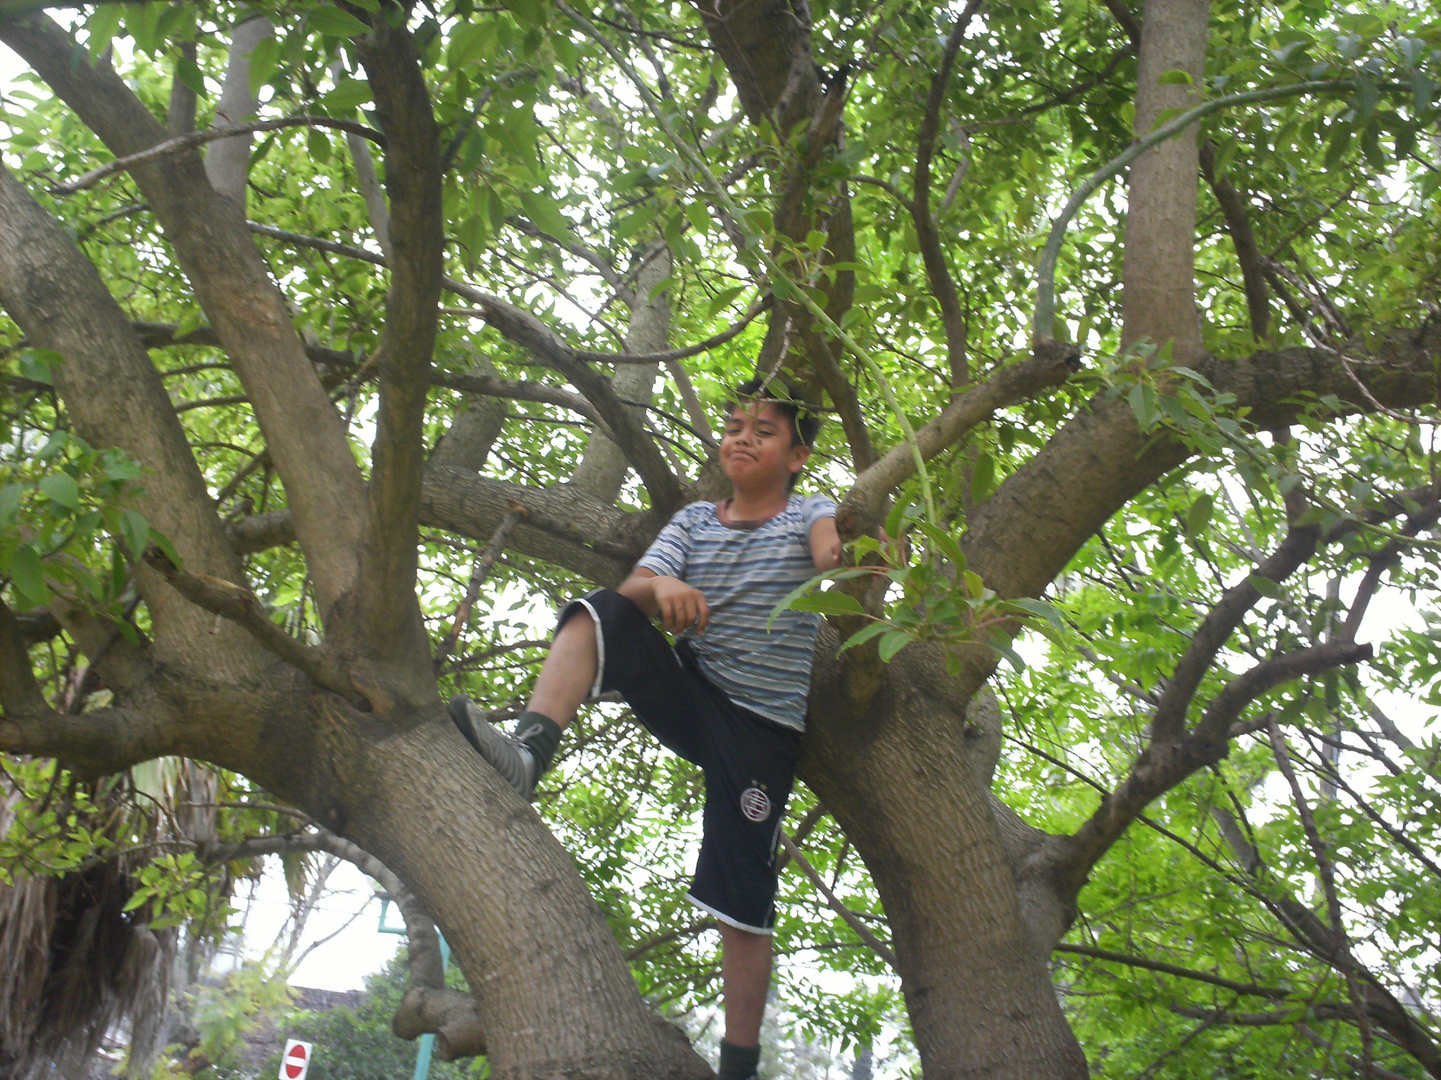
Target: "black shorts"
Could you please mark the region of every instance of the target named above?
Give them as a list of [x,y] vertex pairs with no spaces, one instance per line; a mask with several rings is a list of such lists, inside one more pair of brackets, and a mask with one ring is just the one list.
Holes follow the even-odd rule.
[[704,676],[687,641],[674,647],[634,603],[608,588],[569,604],[560,614],[560,627],[579,610],[588,610],[598,624],[598,675],[593,692],[619,691],[641,722],[668,749],[702,768],[706,785],[702,844],[688,899],[724,922],[750,932],[770,934],[775,924],[776,858],[782,820],[801,751],[801,734],[739,706]]

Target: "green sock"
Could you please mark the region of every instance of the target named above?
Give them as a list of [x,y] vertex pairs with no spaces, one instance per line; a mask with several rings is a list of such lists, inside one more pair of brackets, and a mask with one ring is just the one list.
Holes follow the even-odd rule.
[[562,729],[549,717],[534,711],[526,711],[518,718],[514,731],[514,737],[525,744],[534,756],[537,767],[535,779],[539,779],[548,769],[562,735]]
[[760,1055],[760,1047],[741,1047],[722,1039],[720,1046],[720,1059],[717,1080],[751,1080],[757,1073]]

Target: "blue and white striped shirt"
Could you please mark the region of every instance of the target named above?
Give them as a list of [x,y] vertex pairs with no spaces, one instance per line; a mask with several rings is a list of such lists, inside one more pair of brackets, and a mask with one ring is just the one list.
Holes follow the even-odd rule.
[[809,530],[818,521],[835,515],[836,503],[826,495],[791,496],[784,511],[755,528],[734,528],[721,523],[714,502],[693,502],[676,513],[636,565],[686,582],[704,594],[711,614],[704,634],[686,634],[703,672],[736,703],[788,728],[803,731],[812,660],[821,617],[813,613],[783,611],[766,625],[778,601],[817,573],[809,547]]

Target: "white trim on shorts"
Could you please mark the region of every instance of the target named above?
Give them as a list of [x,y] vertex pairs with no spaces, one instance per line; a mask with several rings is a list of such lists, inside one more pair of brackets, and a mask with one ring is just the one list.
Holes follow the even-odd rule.
[[587,598],[579,598],[570,602],[581,605],[588,613],[592,619],[595,630],[596,652],[597,663],[595,679],[589,691],[588,700],[598,699],[601,693],[605,662],[604,632],[601,621],[596,611]]
[[701,901],[688,891],[685,898],[693,905],[710,914],[720,921],[735,928],[755,934],[766,936],[773,936],[775,927],[763,928],[743,923],[723,913],[711,906]]

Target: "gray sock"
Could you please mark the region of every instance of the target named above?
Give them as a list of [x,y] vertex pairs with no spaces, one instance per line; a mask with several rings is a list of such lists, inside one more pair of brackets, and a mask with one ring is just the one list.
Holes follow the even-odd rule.
[[513,736],[530,750],[536,762],[535,780],[539,779],[548,769],[562,735],[562,730],[549,716],[533,711],[525,711],[517,720]]
[[720,1046],[720,1059],[717,1080],[751,1080],[756,1075],[760,1054],[760,1047],[741,1047],[722,1039]]

